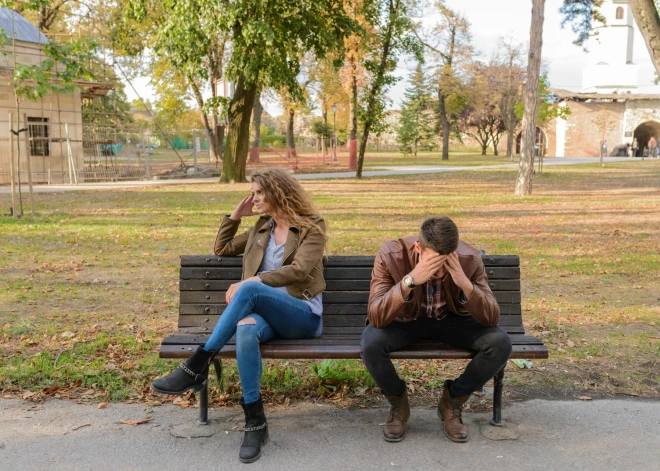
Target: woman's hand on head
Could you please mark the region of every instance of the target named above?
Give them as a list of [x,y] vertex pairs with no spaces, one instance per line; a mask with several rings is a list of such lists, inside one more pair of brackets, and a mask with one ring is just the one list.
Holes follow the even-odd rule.
[[253,216],[258,214],[252,209],[254,205],[253,199],[253,195],[248,195],[238,204],[231,214],[230,218],[234,220],[239,220],[243,217]]

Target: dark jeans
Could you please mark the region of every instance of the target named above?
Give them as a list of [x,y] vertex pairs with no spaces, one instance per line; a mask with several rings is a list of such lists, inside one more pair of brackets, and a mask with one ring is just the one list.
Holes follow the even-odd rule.
[[423,317],[411,322],[393,322],[381,330],[368,325],[363,332],[361,340],[361,355],[366,367],[385,395],[391,396],[404,394],[406,384],[398,377],[389,353],[422,339],[435,339],[454,346],[471,349],[477,352],[464,371],[451,385],[449,393],[454,398],[469,395],[478,390],[504,367],[511,353],[511,341],[507,333],[500,327],[489,328],[482,325],[472,318],[450,314],[440,321]]

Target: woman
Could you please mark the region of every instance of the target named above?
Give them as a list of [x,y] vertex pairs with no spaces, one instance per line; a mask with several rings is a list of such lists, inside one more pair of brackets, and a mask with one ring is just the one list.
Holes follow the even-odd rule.
[[[260,457],[261,447],[268,439],[268,431],[260,391],[262,365],[259,344],[278,337],[290,339],[320,336],[322,329],[322,291],[326,288],[323,273],[323,259],[326,240],[325,224],[302,186],[289,174],[279,169],[268,169],[251,173],[252,194],[243,199],[230,215],[223,219],[215,243],[215,254],[219,256],[232,256],[243,255],[243,281],[231,285],[226,292],[226,307],[206,344],[201,347],[174,372],[153,382],[153,390],[166,394],[181,394],[190,389],[200,390],[206,382],[210,363],[216,354],[236,334],[236,355],[243,396],[240,402],[244,410],[246,422],[244,438],[238,458],[243,462],[254,462]],[[236,236],[242,217],[261,215],[253,227],[243,234]]]

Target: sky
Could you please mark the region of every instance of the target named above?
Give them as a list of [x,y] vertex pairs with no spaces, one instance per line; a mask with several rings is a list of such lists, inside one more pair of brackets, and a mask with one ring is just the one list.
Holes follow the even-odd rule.
[[[529,28],[531,20],[531,0],[507,0],[503,1],[483,0],[446,0],[446,4],[454,10],[463,13],[471,24],[473,44],[484,61],[497,52],[497,46],[500,36],[511,36],[516,41],[526,45],[529,41]],[[571,43],[577,38],[568,25],[566,29],[561,28],[562,15],[558,12],[563,0],[546,0],[542,57],[547,70],[551,87],[579,91],[581,87],[583,66],[589,62],[589,55],[580,47]],[[638,67],[638,79],[639,93],[660,93],[660,85],[654,85],[655,71],[642,36],[635,26],[633,61]],[[415,63],[410,59],[401,59],[395,73],[401,79],[388,93],[391,103],[390,108],[399,109],[408,83],[407,77],[414,71]],[[153,89],[149,84],[149,78],[143,77],[135,80],[133,84],[140,95],[153,101]],[[266,106],[266,110],[272,115],[280,115],[282,110],[271,104]],[[135,93],[127,86],[127,93],[129,100],[136,98]],[[433,21],[433,17],[429,17],[427,21]]]

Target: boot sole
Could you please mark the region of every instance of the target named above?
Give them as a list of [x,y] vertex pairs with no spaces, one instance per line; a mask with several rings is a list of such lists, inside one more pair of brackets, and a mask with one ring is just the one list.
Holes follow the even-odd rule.
[[202,391],[204,388],[206,384],[206,382],[202,383],[204,384],[199,385],[195,385],[180,391],[168,391],[157,388],[152,385],[154,384],[151,385],[151,389],[161,394],[170,395],[181,395],[192,389],[193,391],[198,392]]
[[468,441],[468,438],[462,439],[454,438],[452,437],[448,434],[444,425],[444,419],[441,414],[439,410],[437,410],[437,415],[440,419],[443,424],[443,431],[446,437],[452,441],[458,443],[464,443]]
[[[262,452],[260,452],[256,457],[249,459],[243,459],[239,457],[239,461],[243,463],[251,463],[256,461],[262,456]],[[269,435],[265,435],[265,436],[262,440],[261,445],[262,447],[266,445],[269,440]]]
[[399,438],[393,438],[383,437],[385,441],[392,443],[401,442],[405,437],[407,432],[406,432]]

